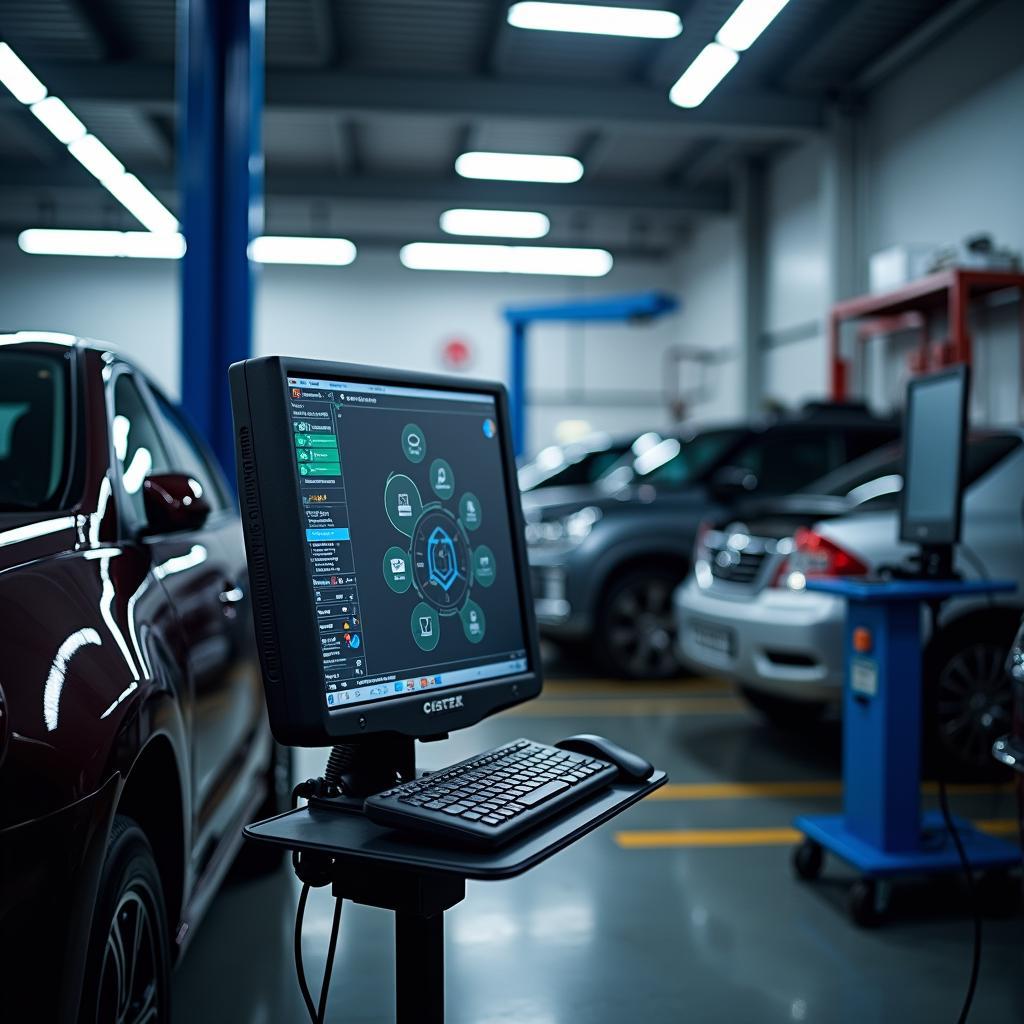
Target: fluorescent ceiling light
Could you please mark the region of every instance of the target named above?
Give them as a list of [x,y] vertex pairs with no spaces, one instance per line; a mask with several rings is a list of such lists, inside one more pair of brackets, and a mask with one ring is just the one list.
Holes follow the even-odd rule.
[[26,229],[18,235],[18,243],[23,252],[32,254],[169,259],[178,259],[185,253],[185,239],[178,233],[155,233],[148,231],[125,232],[102,230]]
[[48,90],[6,43],[0,42],[0,80],[19,102],[28,105],[36,103],[45,98]]
[[718,43],[740,53],[750,47],[753,43],[787,4],[790,0],[743,0],[718,32],[716,38]]
[[682,32],[682,23],[678,15],[670,11],[556,2],[519,2],[512,5],[507,14],[508,23],[516,27],[526,29],[662,39],[674,38]]
[[669,94],[670,101],[676,105],[687,108],[697,107],[705,99],[735,65],[739,58],[735,52],[717,43],[709,43],[693,61],[674,85]]
[[90,173],[105,185],[113,179],[126,173],[123,165],[100,140],[90,134],[88,134],[68,145],[68,150],[82,165]]
[[125,173],[104,183],[111,194],[149,230],[154,232],[169,234],[176,232],[179,226],[177,219],[163,205],[133,174]]
[[455,171],[465,178],[560,183],[572,183],[582,178],[584,167],[578,159],[569,156],[483,152],[468,152],[460,155],[455,162]]
[[465,209],[450,209],[441,214],[440,227],[447,233],[457,235],[476,235],[496,237],[537,238],[545,236],[550,228],[549,218],[541,212]]
[[57,96],[50,96],[30,106],[31,111],[44,126],[62,143],[66,145],[86,135],[87,129],[78,117]]
[[414,242],[401,247],[400,256],[401,263],[409,269],[599,277],[608,273],[614,263],[610,253],[602,249],[493,245],[479,244]]
[[342,238],[326,238],[283,236],[260,236],[249,244],[249,255],[252,260],[259,263],[343,266],[351,264],[356,257],[356,246],[349,240]]

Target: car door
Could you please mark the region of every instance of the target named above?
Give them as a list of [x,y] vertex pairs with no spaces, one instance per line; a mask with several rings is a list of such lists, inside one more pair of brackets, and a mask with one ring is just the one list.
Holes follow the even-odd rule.
[[202,528],[162,535],[149,535],[143,497],[143,481],[151,474],[173,472],[192,474],[171,433],[160,426],[156,407],[145,381],[128,369],[122,369],[113,378],[113,438],[124,514],[141,547],[148,552],[152,571],[173,607],[183,636],[186,664],[181,668],[188,681],[188,700],[183,702],[190,741],[194,855],[201,859],[222,794],[217,788],[239,746],[238,729],[232,722],[232,675],[231,598],[237,582],[232,576],[236,567],[227,561],[220,535],[234,516],[215,490],[203,489],[211,502],[212,512]]

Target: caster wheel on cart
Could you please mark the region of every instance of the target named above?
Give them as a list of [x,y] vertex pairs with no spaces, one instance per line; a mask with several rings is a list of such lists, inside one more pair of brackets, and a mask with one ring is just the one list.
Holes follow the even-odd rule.
[[812,881],[819,877],[823,868],[824,858],[823,848],[817,841],[806,839],[793,850],[792,862],[795,873],[801,880]]
[[882,921],[884,917],[884,910],[880,907],[879,900],[878,883],[871,879],[860,879],[851,886],[848,897],[848,907],[851,918],[859,926],[863,928],[870,928],[877,927]]

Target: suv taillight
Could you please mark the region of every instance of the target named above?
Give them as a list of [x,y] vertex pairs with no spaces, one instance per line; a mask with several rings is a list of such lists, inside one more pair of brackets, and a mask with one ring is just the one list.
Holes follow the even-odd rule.
[[803,589],[807,578],[867,575],[869,571],[867,566],[855,556],[819,533],[807,528],[799,528],[794,536],[792,552],[781,565],[773,581],[775,586],[786,586],[792,589]]

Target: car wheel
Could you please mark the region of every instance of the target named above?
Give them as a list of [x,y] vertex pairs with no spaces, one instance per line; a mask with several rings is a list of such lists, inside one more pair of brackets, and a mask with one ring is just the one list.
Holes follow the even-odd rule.
[[1006,776],[1006,770],[995,761],[991,753],[994,741],[1011,730],[1013,713],[1011,683],[1005,668],[1010,645],[1014,634],[1012,627],[1000,628],[998,621],[987,628],[976,623],[972,631],[959,630],[948,636],[939,636],[926,661],[924,693],[925,753],[933,768],[942,768],[949,777],[970,780],[1000,779]]
[[595,647],[600,669],[630,679],[663,679],[679,675],[680,665],[676,651],[676,631],[672,605],[672,596],[681,579],[678,575],[664,571],[650,570],[630,573],[612,585],[602,603]]
[[150,844],[142,829],[129,817],[118,815],[113,824],[101,876],[87,954],[85,980],[79,1015],[79,1024],[157,1024],[170,1020],[170,963],[169,932],[161,882]]
[[740,686],[740,692],[748,704],[754,709],[772,726],[782,731],[804,731],[820,723],[828,704],[822,702],[793,700],[773,694],[769,694],[750,687]]
[[[292,756],[291,748],[273,742],[271,760],[265,774],[267,796],[255,813],[254,820],[261,821],[289,810],[291,805],[291,790]],[[280,869],[289,854],[285,848],[266,843],[257,843],[246,839],[239,851],[231,870],[232,877],[239,879],[251,879],[271,874]]]

